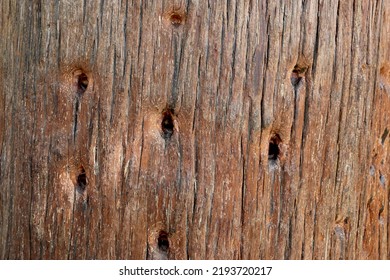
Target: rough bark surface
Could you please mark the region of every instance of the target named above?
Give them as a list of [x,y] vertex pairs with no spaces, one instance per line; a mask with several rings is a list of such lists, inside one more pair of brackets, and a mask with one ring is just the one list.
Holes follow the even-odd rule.
[[218,1],[147,1],[137,0],[97,1],[1,0],[0,8],[0,259],[390,259],[389,183],[390,179],[390,2],[386,0]]

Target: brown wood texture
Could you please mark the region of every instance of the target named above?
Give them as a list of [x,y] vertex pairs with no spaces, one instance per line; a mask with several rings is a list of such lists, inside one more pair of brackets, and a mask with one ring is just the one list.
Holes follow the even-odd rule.
[[181,1],[133,0],[97,1],[1,0],[0,8],[0,259],[390,259],[390,218],[389,214],[390,148],[390,0],[333,0],[271,1],[259,0]]

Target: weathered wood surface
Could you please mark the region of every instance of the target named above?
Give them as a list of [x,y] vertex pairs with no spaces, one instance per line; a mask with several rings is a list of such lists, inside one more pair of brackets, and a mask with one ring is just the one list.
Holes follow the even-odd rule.
[[390,73],[390,2],[386,0],[220,1],[144,1],[140,0],[96,1],[23,1],[1,0],[0,10],[0,259],[366,259],[390,259],[389,187]]

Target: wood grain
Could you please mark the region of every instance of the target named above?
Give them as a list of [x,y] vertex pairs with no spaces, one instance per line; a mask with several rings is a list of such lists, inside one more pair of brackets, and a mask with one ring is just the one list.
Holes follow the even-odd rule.
[[389,179],[390,141],[390,2],[381,0],[277,1],[256,0],[184,1],[125,0],[107,1],[18,1],[4,0],[0,7],[0,259],[390,259]]

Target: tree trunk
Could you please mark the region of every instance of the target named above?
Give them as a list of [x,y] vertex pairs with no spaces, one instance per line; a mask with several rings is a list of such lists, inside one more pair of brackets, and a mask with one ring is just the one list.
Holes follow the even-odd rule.
[[390,218],[389,214],[390,146],[390,2],[385,0],[267,1],[263,0],[197,1],[144,1],[140,0],[94,1],[2,0],[0,8],[0,259],[386,259],[390,258]]

